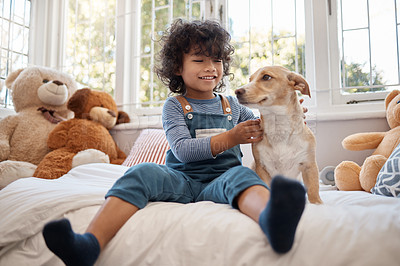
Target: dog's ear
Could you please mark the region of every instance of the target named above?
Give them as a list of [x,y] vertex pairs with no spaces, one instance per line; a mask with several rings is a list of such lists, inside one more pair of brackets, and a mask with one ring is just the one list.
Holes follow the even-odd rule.
[[292,84],[295,90],[299,90],[303,95],[307,95],[310,97],[311,97],[308,83],[307,82],[302,76],[296,73],[292,72],[290,73],[289,73],[287,77],[288,79]]

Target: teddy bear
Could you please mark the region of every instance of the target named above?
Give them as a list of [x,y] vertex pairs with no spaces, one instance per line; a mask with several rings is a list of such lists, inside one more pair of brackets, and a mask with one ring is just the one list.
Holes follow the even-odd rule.
[[9,74],[5,81],[6,87],[10,89],[12,100],[14,105],[15,113],[7,116],[0,120],[0,189],[19,178],[32,176],[37,166],[44,157],[50,150],[47,146],[47,138],[49,134],[56,126],[61,121],[73,117],[73,112],[67,109],[67,102],[73,93],[78,89],[75,80],[67,74],[54,69],[40,66],[31,66],[19,69]]
[[335,183],[338,189],[347,191],[362,190],[369,192],[374,187],[377,180],[378,173],[394,150],[400,142],[400,104],[400,90],[394,90],[388,94],[385,99],[386,117],[390,130],[386,132],[379,132],[359,133],[348,136],[342,141],[342,145],[345,149],[358,151],[360,150],[375,149],[371,156],[367,157],[361,167],[353,161],[342,161],[335,169],[334,175],[335,177]]
[[74,118],[61,122],[50,132],[47,143],[49,148],[53,150],[47,154],[39,164],[33,176],[48,179],[55,179],[60,177],[65,174],[74,167],[85,163],[102,162],[116,164],[122,164],[126,158],[125,154],[117,145],[108,130],[120,123],[128,123],[130,119],[127,113],[118,110],[115,102],[111,95],[105,92],[85,88],[76,91],[68,101],[68,109],[74,112]]

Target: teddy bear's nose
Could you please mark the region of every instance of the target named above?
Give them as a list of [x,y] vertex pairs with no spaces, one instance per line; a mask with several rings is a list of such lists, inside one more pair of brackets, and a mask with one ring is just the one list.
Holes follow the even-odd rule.
[[54,80],[53,83],[60,86],[60,85],[64,85],[65,84],[60,81],[56,80]]
[[112,117],[116,117],[116,115],[112,110],[108,110],[108,112]]

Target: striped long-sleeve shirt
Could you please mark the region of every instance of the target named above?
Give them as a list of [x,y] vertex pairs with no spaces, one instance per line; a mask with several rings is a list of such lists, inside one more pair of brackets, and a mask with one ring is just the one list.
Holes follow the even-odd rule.
[[[209,159],[214,158],[211,151],[210,141],[211,137],[199,138],[192,138],[186,124],[182,107],[178,100],[174,97],[170,97],[166,101],[163,108],[162,123],[168,141],[172,151],[177,159],[185,163]],[[220,97],[214,97],[213,99],[207,100],[200,100],[187,98],[194,112],[206,113],[223,114],[222,106]],[[231,106],[233,122],[234,126],[241,122],[256,118],[252,111],[248,108],[239,104],[236,98],[231,96],[226,96]]]

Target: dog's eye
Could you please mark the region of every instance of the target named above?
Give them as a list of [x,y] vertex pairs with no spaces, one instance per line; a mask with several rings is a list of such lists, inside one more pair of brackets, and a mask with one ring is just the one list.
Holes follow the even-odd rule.
[[47,79],[43,79],[43,83],[48,83],[50,81]]
[[261,79],[266,81],[271,79],[271,76],[270,76],[266,74],[262,77],[263,78]]

